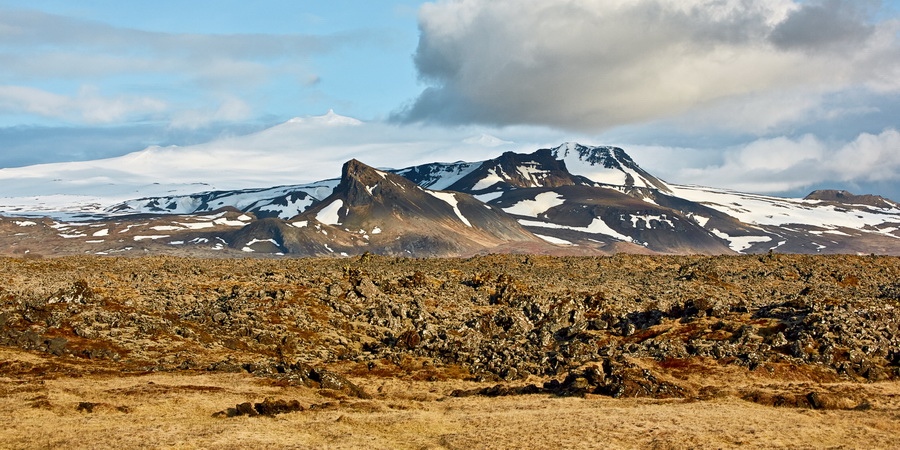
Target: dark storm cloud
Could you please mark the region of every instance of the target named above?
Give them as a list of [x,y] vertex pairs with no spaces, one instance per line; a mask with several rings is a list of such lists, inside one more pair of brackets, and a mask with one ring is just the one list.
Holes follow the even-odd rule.
[[772,31],[769,39],[778,47],[784,49],[827,50],[836,48],[851,51],[865,43],[875,33],[875,26],[867,23],[867,18],[876,7],[878,2],[863,0],[826,0],[805,3]]
[[[789,0],[604,0],[576,0],[538,3],[513,0],[457,0],[424,5],[420,13],[420,40],[414,60],[426,88],[411,104],[394,115],[397,120],[501,125],[520,124],[548,125],[572,130],[597,131],[620,125],[647,122],[700,111],[728,111],[729,128],[756,133],[784,123],[796,124],[824,114],[820,109],[822,97],[846,89],[868,88],[900,93],[900,84],[894,76],[900,69],[896,21],[871,22],[867,10],[850,1],[800,3]],[[745,113],[742,104],[753,105]]]

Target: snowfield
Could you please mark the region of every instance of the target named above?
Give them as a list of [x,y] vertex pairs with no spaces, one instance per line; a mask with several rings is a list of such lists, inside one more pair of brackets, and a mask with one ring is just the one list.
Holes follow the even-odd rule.
[[611,228],[600,218],[595,218],[592,223],[585,227],[578,227],[562,225],[552,223],[520,219],[518,221],[522,226],[531,227],[548,228],[563,229],[595,234],[601,234],[612,237],[619,240],[627,242],[635,242],[633,238],[617,232]]
[[343,206],[343,200],[337,199],[325,207],[320,210],[316,216],[316,220],[323,224],[332,225],[339,225],[340,223],[339,212]]
[[[881,210],[874,212],[855,210],[851,212],[831,205],[821,205],[819,201],[813,201],[801,199],[792,199],[745,193],[706,187],[679,185],[670,185],[674,194],[679,197],[700,203],[736,218],[747,224],[781,226],[793,224],[814,226],[833,229],[844,227],[859,229],[869,226],[875,226],[883,223],[887,220],[897,221],[900,217],[900,210],[896,209]],[[876,208],[868,207],[871,211]]]
[[557,206],[564,204],[565,200],[562,195],[552,191],[537,194],[533,200],[524,200],[519,202],[512,206],[501,209],[509,214],[532,217],[536,218],[550,209]]

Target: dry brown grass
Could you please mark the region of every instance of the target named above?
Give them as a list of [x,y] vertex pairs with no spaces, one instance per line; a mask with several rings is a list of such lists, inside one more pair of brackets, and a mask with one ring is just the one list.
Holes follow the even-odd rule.
[[[551,397],[544,394],[491,398],[480,397],[446,398],[451,390],[484,387],[474,382],[450,379],[429,382],[389,377],[353,378],[375,397],[368,401],[301,387],[283,386],[248,374],[198,373],[114,373],[101,366],[11,349],[0,349],[0,360],[20,369],[7,371],[0,381],[0,447],[7,448],[347,448],[724,448],[741,446],[799,448],[897,448],[900,444],[900,383],[853,384],[852,388],[875,400],[868,410],[817,410],[763,406],[728,396],[709,401]],[[214,413],[243,402],[257,402],[267,398],[298,400],[304,406],[323,405],[327,407],[269,417],[213,418]],[[82,402],[94,403],[93,413],[77,409]],[[788,389],[792,386],[771,385],[768,390]]]

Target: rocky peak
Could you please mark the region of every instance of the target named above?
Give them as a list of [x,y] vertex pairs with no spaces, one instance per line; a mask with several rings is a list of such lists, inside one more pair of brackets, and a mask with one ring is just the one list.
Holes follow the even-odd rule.
[[815,190],[804,198],[806,200],[814,200],[844,204],[861,205],[871,206],[879,208],[891,209],[900,207],[897,203],[883,197],[869,194],[863,195],[857,195],[845,190]]
[[587,146],[577,143],[567,142],[555,148],[548,150],[554,158],[563,159],[571,154],[580,160],[591,165],[599,165],[609,169],[617,169],[622,170],[623,166],[631,168],[637,167],[637,165],[629,155],[622,149],[618,147],[608,146]]
[[342,175],[340,183],[334,191],[349,205],[363,205],[371,203],[375,195],[381,196],[390,195],[396,191],[413,190],[419,188],[413,182],[399,175],[378,170],[355,159],[352,159],[345,163],[342,169]]
[[477,192],[505,190],[520,188],[545,187],[555,187],[577,185],[590,185],[595,184],[585,177],[574,175],[568,171],[565,161],[556,158],[551,149],[542,149],[529,154],[506,152],[494,159],[483,162],[478,168],[449,187],[449,190],[453,190],[465,192]]
[[636,166],[636,164],[633,160],[622,148],[610,146],[588,146],[576,143],[567,142],[558,147],[551,149],[553,156],[561,159],[570,155],[577,155],[578,159],[592,165],[600,165],[606,168],[618,168]]
[[611,146],[588,146],[576,143],[568,142],[549,150],[553,157],[567,162],[573,173],[585,176],[590,179],[605,184],[619,185],[628,188],[648,188],[655,189],[665,192],[672,192],[667,184],[641,168],[622,148]]
[[349,179],[359,180],[363,178],[373,178],[379,175],[380,172],[356,159],[351,159],[344,164],[342,168],[342,182]]

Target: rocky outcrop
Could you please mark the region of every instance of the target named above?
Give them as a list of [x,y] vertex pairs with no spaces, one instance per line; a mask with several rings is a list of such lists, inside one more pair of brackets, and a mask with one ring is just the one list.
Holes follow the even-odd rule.
[[883,197],[869,194],[863,195],[857,195],[844,190],[816,190],[807,195],[804,200],[817,200],[830,203],[849,205],[862,205],[888,209],[896,208],[900,207],[897,203]]
[[898,379],[900,367],[900,263],[896,258],[843,256],[819,257],[775,255],[729,257],[641,256],[589,257],[487,256],[464,259],[402,259],[367,254],[353,259],[235,260],[65,258],[46,261],[0,259],[0,276],[9,281],[0,289],[0,344],[57,355],[105,361],[139,371],[197,370],[243,372],[347,396],[364,398],[369,395],[344,374],[419,373],[424,377],[460,376],[487,382],[518,383],[532,377],[558,380],[539,389],[559,395],[682,396],[692,389],[671,374],[724,367],[749,373],[787,373],[807,380],[871,382]]

